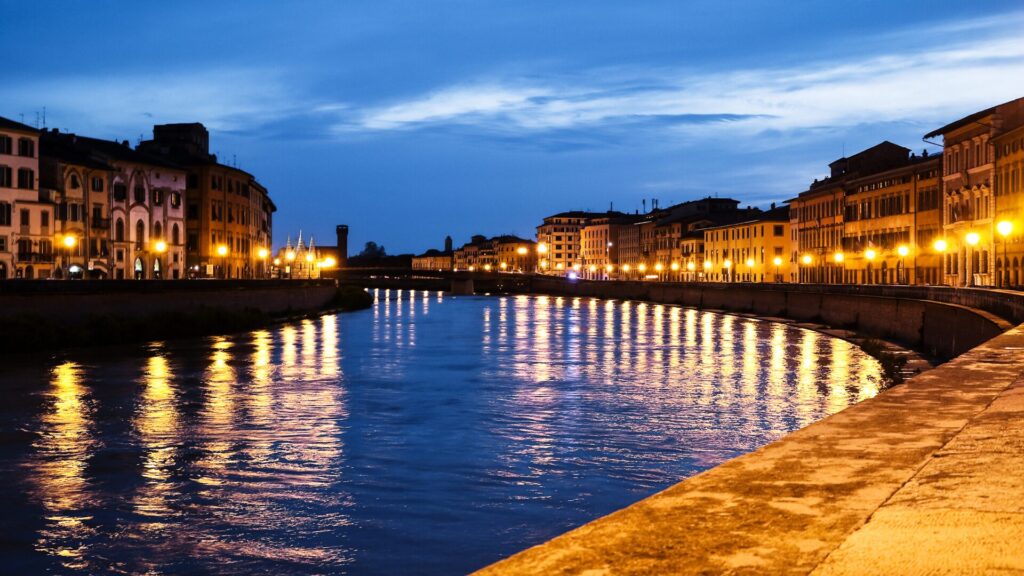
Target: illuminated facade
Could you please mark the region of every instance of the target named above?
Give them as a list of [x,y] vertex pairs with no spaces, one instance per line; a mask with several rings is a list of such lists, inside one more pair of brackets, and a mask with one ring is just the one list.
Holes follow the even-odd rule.
[[[578,211],[570,211],[557,214],[544,218],[542,225],[537,227],[538,266],[541,272],[553,274],[564,275],[571,271],[576,264],[582,264],[580,257],[581,242],[580,233],[583,228],[591,219],[609,216],[609,213],[605,213]],[[610,215],[619,215],[618,212]]]
[[53,204],[41,194],[39,184],[39,131],[29,126],[0,117],[0,279],[13,278],[50,278],[55,268]]
[[445,271],[453,269],[453,256],[452,252],[446,252],[434,249],[430,249],[423,253],[412,258],[412,269],[417,270],[424,270]]
[[92,154],[87,147],[78,145],[77,137],[72,134],[63,134],[51,129],[42,133],[40,143],[40,185],[43,193],[54,205],[55,245],[58,266],[54,275],[76,278],[109,278],[112,273],[111,225],[110,212],[111,194],[110,183],[114,168]]
[[[997,226],[1003,216],[1011,224],[1019,217],[1015,211],[1018,202],[1014,196],[1013,173],[1014,165],[1012,146],[1015,131],[1024,124],[1024,97],[970,115],[927,134],[925,138],[942,136],[944,149],[942,179],[943,201],[943,226],[945,243],[944,274],[945,283],[956,286],[994,286],[997,282],[996,265],[996,250],[1002,246],[1009,256],[1008,244],[1001,244]],[[1003,215],[997,219],[998,206],[994,186],[996,178],[996,139],[1002,144],[1004,153],[1009,142],[1010,152],[1000,166],[1006,169],[1002,176],[1011,178],[1001,202]]]
[[996,240],[995,255],[996,285],[1002,287],[1024,287],[1024,124],[996,136],[992,139],[995,152],[995,180]]
[[154,139],[140,143],[139,149],[181,165],[187,171],[186,202],[186,237],[185,256],[190,275],[202,277],[235,278],[262,278],[268,275],[269,253],[272,237],[272,215],[277,210],[266,189],[249,173],[235,167],[219,163],[216,156],[209,153],[209,134],[201,123],[154,125]]
[[792,251],[791,242],[789,207],[779,207],[762,213],[751,220],[709,228],[703,230],[705,262],[694,262],[694,272],[703,273],[706,280],[725,282],[784,282],[794,264],[789,257]]

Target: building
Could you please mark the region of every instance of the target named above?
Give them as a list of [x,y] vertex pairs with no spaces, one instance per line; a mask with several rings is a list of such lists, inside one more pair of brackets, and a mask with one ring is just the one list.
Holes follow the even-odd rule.
[[452,270],[453,266],[453,253],[435,249],[428,249],[425,253],[412,257],[412,269],[417,270],[446,271]]
[[624,230],[633,228],[633,224],[638,218],[621,214],[610,214],[593,218],[579,231],[580,243],[578,262],[572,268],[584,279],[607,279],[621,277],[620,255],[619,251],[622,244],[620,236]]
[[272,215],[277,210],[266,189],[251,174],[236,167],[223,164],[209,150],[209,133],[201,123],[154,125],[153,139],[140,143],[139,150],[175,163],[187,171],[185,193],[186,199],[186,262],[191,276],[229,278],[261,278],[268,276],[270,264],[269,259],[272,236]]
[[110,191],[111,249],[111,276],[115,279],[179,279],[185,277],[184,244],[185,215],[184,204],[187,174],[183,169],[165,159],[131,148],[127,141],[117,142],[66,134],[52,135],[74,143],[75,147],[111,167],[109,186]]
[[110,216],[111,200],[111,179],[115,169],[90,151],[88,147],[79,145],[77,137],[71,134],[61,134],[55,129],[40,133],[40,190],[53,204],[58,266],[54,274],[62,277],[99,279],[111,277],[112,271],[111,222]]
[[844,255],[843,251],[845,200],[851,180],[861,179],[903,165],[907,162],[908,149],[886,141],[849,157],[840,158],[829,164],[830,176],[822,180],[815,180],[808,189],[789,201],[796,225],[795,233],[798,249],[799,281],[809,283],[841,283],[844,278]]
[[875,284],[938,284],[942,282],[941,255],[935,251],[934,244],[942,235],[940,176],[942,155],[929,155],[925,150],[920,157],[907,151],[903,163],[891,169],[848,180],[844,197],[844,230],[840,260],[837,264],[842,270],[842,281],[848,283]]
[[544,273],[564,275],[573,269],[574,265],[582,264],[579,252],[581,248],[580,241],[580,231],[591,219],[622,214],[615,212],[608,213],[579,211],[570,211],[560,213],[544,218],[542,225],[537,227],[537,244],[539,270]]
[[460,270],[467,271],[484,270],[486,265],[488,268],[493,267],[494,263],[493,258],[493,249],[489,240],[485,237],[481,235],[473,235],[470,242],[453,251],[453,268],[456,272]]
[[0,117],[0,279],[13,278],[50,278],[55,269],[53,205],[41,192],[39,186],[39,131],[24,124]]
[[[1024,122],[1024,97],[967,116],[925,135],[926,139],[942,136],[944,149],[942,176],[943,206],[943,226],[945,249],[943,272],[946,284],[957,286],[991,286],[997,283],[996,266],[1012,269],[1012,259],[1009,255],[1009,244],[1019,242],[1011,239],[1014,220],[1019,219],[1017,190],[1012,181],[1015,162],[1013,152],[1014,135]],[[999,203],[994,192],[996,176],[996,141],[1010,149],[1000,166],[1009,181]],[[1004,259],[996,260],[996,249],[1004,247],[1005,258],[1010,259],[1010,267],[1005,266]],[[996,227],[1001,222],[1008,233],[1004,242]]]
[[1024,286],[1024,124],[1007,130],[993,137],[992,141],[995,153],[995,198],[996,238],[998,242],[995,252],[996,285],[1002,287],[1012,287],[1019,288]]
[[790,261],[791,243],[789,206],[773,208],[758,214],[750,220],[703,229],[706,263],[701,263],[706,280],[724,282],[783,282],[795,264]]
[[304,243],[301,230],[298,235],[297,242],[293,245],[289,235],[284,247],[279,249],[268,264],[267,277],[286,279],[316,279],[332,276],[340,266],[341,254],[346,251],[348,227],[344,225],[336,226],[339,246],[317,246],[311,236],[308,241]]
[[453,268],[456,272],[460,270],[477,271],[532,272],[536,270],[538,263],[538,243],[511,235],[502,235],[491,238],[487,238],[481,235],[474,235],[469,242],[453,252]]
[[412,269],[419,270],[449,271],[453,269],[454,263],[454,257],[451,236],[446,236],[444,244],[444,250],[430,249],[423,253],[412,258]]

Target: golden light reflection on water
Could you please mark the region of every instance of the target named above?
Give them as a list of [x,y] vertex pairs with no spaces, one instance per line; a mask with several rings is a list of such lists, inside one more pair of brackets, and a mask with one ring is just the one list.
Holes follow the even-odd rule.
[[93,434],[93,408],[82,385],[83,367],[75,362],[64,362],[52,370],[49,388],[46,393],[47,407],[40,420],[39,436],[34,446],[39,456],[27,469],[34,487],[32,494],[45,511],[44,526],[40,529],[36,547],[39,551],[59,557],[63,566],[70,569],[83,568],[88,547],[84,544],[95,530],[88,523],[93,516],[87,511],[95,496],[85,474],[88,459],[97,446]]

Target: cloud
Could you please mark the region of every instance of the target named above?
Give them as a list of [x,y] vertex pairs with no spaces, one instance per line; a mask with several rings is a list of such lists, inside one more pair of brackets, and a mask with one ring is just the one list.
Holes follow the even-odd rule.
[[[585,77],[507,78],[493,77],[473,83],[462,83],[384,105],[344,108],[334,127],[336,133],[450,129],[454,125],[505,141],[515,138],[538,139],[563,131],[657,129],[669,134],[735,137],[737,131],[751,132],[808,130],[890,122],[931,123],[950,120],[963,113],[1024,95],[1024,42],[1020,42],[1019,27],[1024,21],[1020,13],[997,19],[988,18],[958,23],[955,29],[973,31],[958,43],[935,32],[949,29],[949,23],[930,28],[910,29],[885,37],[901,43],[880,44],[891,50],[844,60],[817,60],[802,65],[713,72],[634,68],[590,71]],[[932,42],[911,42],[932,36]],[[907,51],[907,45],[921,46]]]

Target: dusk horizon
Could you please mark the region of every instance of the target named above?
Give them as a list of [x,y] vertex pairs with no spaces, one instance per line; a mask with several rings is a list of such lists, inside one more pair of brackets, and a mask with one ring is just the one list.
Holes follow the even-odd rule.
[[[631,212],[704,197],[729,197],[759,208],[794,197],[826,172],[828,162],[888,140],[916,151],[941,149],[921,140],[925,133],[972,112],[1011,100],[1024,91],[1024,45],[1017,41],[1024,14],[1013,2],[987,3],[984,9],[953,4],[858,2],[833,8],[815,3],[670,3],[561,5],[474,3],[340,5],[313,2],[283,9],[270,3],[246,3],[244,18],[234,5],[139,6],[115,3],[94,7],[4,2],[4,30],[22,66],[8,70],[9,81],[0,86],[0,115],[32,125],[45,121],[47,127],[112,141],[150,139],[155,123],[201,122],[210,130],[211,150],[221,162],[253,173],[278,202],[273,242],[276,248],[298,233],[333,243],[335,223],[349,224],[353,250],[372,240],[394,255],[438,248],[448,234],[461,244],[474,234],[530,236],[544,216],[566,210]],[[46,30],[47,43],[32,42],[37,30]]]

